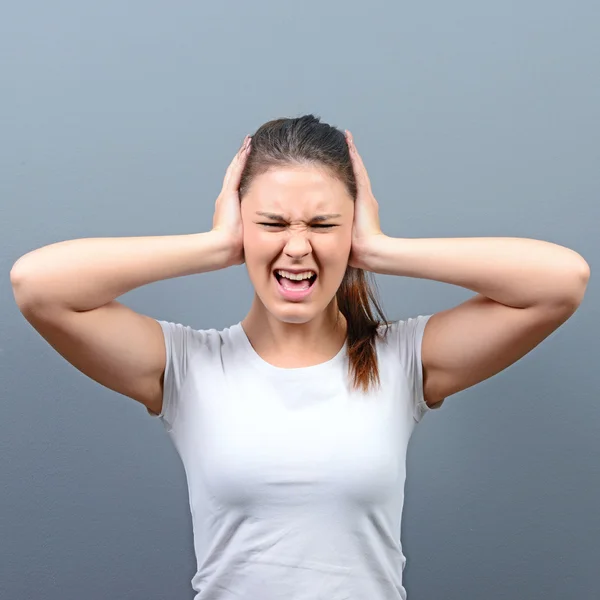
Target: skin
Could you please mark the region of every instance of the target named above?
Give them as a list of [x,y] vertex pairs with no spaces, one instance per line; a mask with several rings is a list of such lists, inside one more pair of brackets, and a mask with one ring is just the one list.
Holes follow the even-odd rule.
[[[254,348],[264,359],[276,366],[294,368],[316,364],[330,359],[342,348],[346,334],[346,323],[337,306],[335,296],[348,265],[352,244],[352,229],[354,217],[354,201],[343,184],[326,170],[309,165],[272,169],[254,179],[248,192],[241,201],[241,213],[245,262],[255,293],[252,305],[242,324]],[[300,301],[285,300],[277,290],[273,269],[282,267],[314,269],[318,275],[310,297]],[[313,221],[316,215],[339,214],[340,216],[317,222]],[[259,215],[258,211],[282,215],[280,220]]]

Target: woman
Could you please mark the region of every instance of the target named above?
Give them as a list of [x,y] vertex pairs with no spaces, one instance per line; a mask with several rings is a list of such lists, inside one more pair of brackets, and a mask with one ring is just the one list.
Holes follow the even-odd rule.
[[[44,247],[19,259],[10,273],[16,300],[25,317],[61,355],[93,380],[140,402],[162,420],[186,468],[198,569],[191,582],[197,599],[274,599],[383,600],[406,598],[401,576],[406,562],[400,541],[406,450],[414,426],[429,410],[440,407],[446,397],[495,375],[530,351],[572,315],[583,299],[590,267],[579,254],[551,243],[513,238],[397,239],[383,234],[367,173],[351,137],[311,116],[267,122],[245,141],[227,171],[210,232],[177,236],[73,240]],[[213,270],[245,263],[256,294],[244,321],[222,330],[202,330],[137,314],[114,299],[128,291],[157,280]],[[432,279],[466,287],[478,294],[457,307],[432,315],[387,322],[365,278],[365,271]]]

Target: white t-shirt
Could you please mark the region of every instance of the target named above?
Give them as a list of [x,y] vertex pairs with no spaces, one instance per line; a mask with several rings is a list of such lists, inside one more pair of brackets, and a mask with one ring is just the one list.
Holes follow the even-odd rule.
[[161,320],[167,351],[163,407],[159,416],[182,461],[187,478],[197,569],[191,581],[197,600],[406,600],[402,577],[406,561],[400,541],[407,445],[414,427],[429,410],[423,399],[421,340],[429,315],[392,323],[385,339],[376,341],[382,389],[368,395],[351,389],[345,345],[332,360],[310,367],[289,369],[276,367],[263,360],[253,348],[240,323],[224,329],[196,330],[186,326]]

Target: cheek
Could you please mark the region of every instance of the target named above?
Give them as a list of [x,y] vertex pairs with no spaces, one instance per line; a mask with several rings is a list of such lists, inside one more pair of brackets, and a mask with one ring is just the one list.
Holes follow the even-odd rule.
[[327,254],[333,257],[337,260],[341,257],[347,258],[351,249],[351,232],[344,230],[335,235],[327,236],[326,245],[327,243]]
[[319,262],[324,271],[325,278],[321,281],[326,284],[326,288],[333,284],[338,285],[347,269],[351,248],[351,240],[349,236],[337,236],[329,235],[324,243],[315,248],[315,253],[319,258]]
[[244,233],[243,242],[246,268],[251,276],[257,275],[264,278],[265,267],[269,266],[275,259],[278,253],[278,246],[273,239],[266,239],[259,233],[252,232],[252,233]]
[[[266,264],[273,262],[285,249],[285,239],[268,233],[254,230],[244,230],[243,240],[246,263],[249,270],[262,268]],[[347,261],[351,250],[351,230],[345,228],[339,232],[327,234],[317,234],[310,239],[313,254],[322,265],[339,266],[341,262]]]

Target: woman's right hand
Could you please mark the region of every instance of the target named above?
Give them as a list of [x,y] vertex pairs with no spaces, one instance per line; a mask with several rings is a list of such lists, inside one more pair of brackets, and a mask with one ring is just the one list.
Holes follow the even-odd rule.
[[222,189],[216,201],[212,231],[225,236],[231,248],[232,254],[229,265],[238,265],[244,263],[243,234],[239,192],[239,186],[242,172],[245,166],[251,142],[251,136],[246,136],[242,145],[227,169]]

